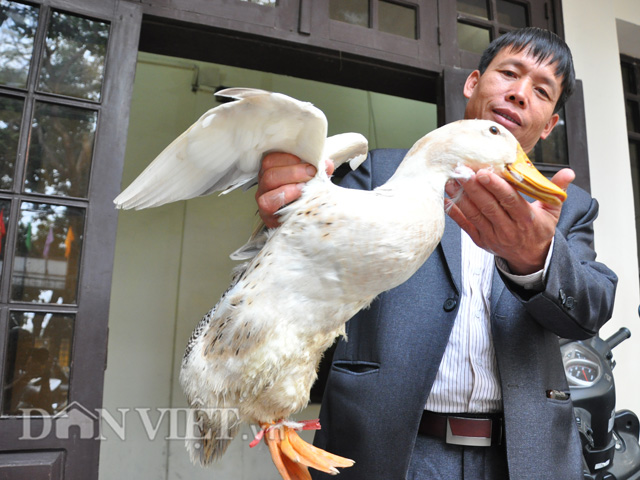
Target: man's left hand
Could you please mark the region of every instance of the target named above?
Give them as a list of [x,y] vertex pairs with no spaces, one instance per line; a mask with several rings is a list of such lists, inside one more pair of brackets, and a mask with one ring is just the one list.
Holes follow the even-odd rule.
[[[526,275],[542,269],[552,241],[561,210],[561,206],[554,206],[538,201],[530,203],[513,187],[500,176],[488,170],[483,169],[467,180],[449,181],[446,187],[446,193],[452,198],[460,194],[459,200],[455,204],[449,199],[445,199],[445,207],[450,208],[449,216],[464,229],[478,246],[506,260],[512,273],[519,275]],[[572,170],[565,168],[556,173],[551,181],[565,191],[576,176]]]

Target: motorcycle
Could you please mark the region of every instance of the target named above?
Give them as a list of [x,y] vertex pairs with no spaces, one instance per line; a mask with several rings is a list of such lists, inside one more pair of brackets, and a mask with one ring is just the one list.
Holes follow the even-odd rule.
[[615,411],[615,385],[612,371],[615,366],[612,349],[631,336],[627,327],[620,330],[605,340],[597,336],[585,341],[561,340],[561,351],[574,407],[574,411],[582,444],[584,475],[584,480],[640,480],[640,423],[636,414],[628,410]]

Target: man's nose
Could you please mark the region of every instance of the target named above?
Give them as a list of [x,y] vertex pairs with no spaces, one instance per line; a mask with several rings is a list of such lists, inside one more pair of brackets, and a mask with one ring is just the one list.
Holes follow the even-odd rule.
[[528,101],[527,96],[527,86],[525,81],[518,81],[513,84],[510,90],[507,95],[507,99],[511,102],[515,103],[522,107],[526,106]]

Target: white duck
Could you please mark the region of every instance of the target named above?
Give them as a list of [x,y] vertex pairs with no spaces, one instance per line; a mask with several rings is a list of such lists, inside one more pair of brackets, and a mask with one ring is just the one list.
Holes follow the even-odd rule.
[[[318,174],[304,186],[301,198],[280,211],[281,226],[266,233],[256,255],[236,270],[232,284],[212,310],[200,321],[188,343],[179,379],[195,413],[197,440],[186,442],[192,460],[206,464],[222,455],[242,421],[260,423],[275,464],[284,479],[309,479],[308,466],[333,474],[354,462],[325,452],[302,441],[295,431],[303,426],[285,420],[306,406],[322,354],[344,330],[345,322],[382,292],[403,283],[425,262],[442,237],[444,226],[444,186],[448,179],[468,175],[469,171],[489,166],[531,197],[559,205],[567,195],[534,168],[514,137],[504,127],[486,120],[466,120],[446,125],[423,137],[413,146],[389,182],[372,191],[348,190],[332,184],[325,172],[323,150],[327,121],[317,108],[282,95],[238,88],[225,93],[241,100],[212,109],[166,149],[131,186],[114,201],[121,208],[142,208],[244,184],[257,175],[261,156],[268,151],[287,151],[318,167]],[[224,164],[236,156],[238,161]],[[222,418],[231,411],[232,418]]]

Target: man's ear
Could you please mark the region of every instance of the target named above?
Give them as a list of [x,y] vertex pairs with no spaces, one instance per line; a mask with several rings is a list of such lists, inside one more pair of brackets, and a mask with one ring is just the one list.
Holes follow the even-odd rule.
[[547,123],[544,128],[542,132],[540,137],[542,140],[546,139],[558,122],[560,116],[556,113],[552,115],[552,116]]
[[480,75],[479,70],[474,70],[467,78],[463,89],[463,93],[466,99],[470,98],[476,86],[477,86]]

